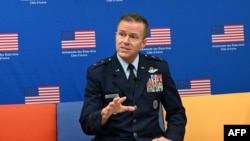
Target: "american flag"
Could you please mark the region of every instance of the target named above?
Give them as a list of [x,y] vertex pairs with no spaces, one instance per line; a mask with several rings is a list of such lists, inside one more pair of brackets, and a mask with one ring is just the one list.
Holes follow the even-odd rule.
[[0,52],[14,52],[18,51],[18,34],[16,33],[0,33]]
[[95,31],[93,30],[82,30],[80,31],[75,31],[63,32],[62,34],[62,38],[61,45],[63,50],[72,49],[92,48],[94,48],[96,47]]
[[171,44],[171,39],[170,28],[153,28],[151,29],[150,30],[150,37],[147,38],[146,46],[170,46]]
[[242,25],[226,25],[222,26],[213,26],[212,29],[212,43],[229,43],[244,42],[244,26]]
[[195,79],[190,81],[186,80],[180,81],[177,83],[177,88],[180,95],[181,96],[196,96],[207,95],[211,95],[211,86],[210,79]]
[[41,86],[39,87],[29,87],[25,89],[25,104],[34,104],[51,103],[59,103],[60,101],[60,94],[59,87],[57,86]]

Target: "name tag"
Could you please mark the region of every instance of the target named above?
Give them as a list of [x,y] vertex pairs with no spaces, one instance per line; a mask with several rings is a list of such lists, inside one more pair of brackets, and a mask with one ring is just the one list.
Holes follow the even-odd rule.
[[116,98],[114,97],[119,97],[119,94],[117,93],[113,94],[105,94],[105,99]]

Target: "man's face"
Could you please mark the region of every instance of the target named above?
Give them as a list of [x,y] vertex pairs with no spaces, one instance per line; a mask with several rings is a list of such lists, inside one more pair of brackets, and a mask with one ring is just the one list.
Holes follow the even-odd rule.
[[129,63],[132,63],[141,49],[145,46],[146,42],[146,39],[144,38],[145,32],[145,26],[143,23],[139,22],[133,22],[125,21],[121,21],[118,25],[116,35],[116,49],[119,56],[124,60]]

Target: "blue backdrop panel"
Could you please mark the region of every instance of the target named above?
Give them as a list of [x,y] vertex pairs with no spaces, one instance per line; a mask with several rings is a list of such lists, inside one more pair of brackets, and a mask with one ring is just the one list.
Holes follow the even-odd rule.
[[79,121],[79,116],[81,112],[81,107],[82,109],[83,102],[66,102],[62,103],[59,103],[57,106],[57,141],[68,141],[72,140],[77,141],[90,140],[94,137],[91,135],[89,135],[83,134],[81,126],[78,121]]
[[[117,26],[117,22],[122,14],[129,12],[136,12],[142,14],[148,19],[150,26],[150,30],[148,36],[148,40],[157,40],[154,35],[156,30],[160,30],[163,37],[169,40],[166,42],[157,42],[157,44],[148,44],[141,52],[158,56],[168,60],[173,77],[176,82],[178,89],[187,88],[193,93],[200,90],[192,88],[192,84],[197,83],[205,83],[206,88],[204,91],[209,94],[220,94],[244,92],[250,92],[249,80],[250,76],[250,58],[249,37],[250,25],[248,8],[250,7],[250,2],[246,0],[241,0],[237,1],[231,0],[225,1],[221,0],[199,1],[194,0],[178,2],[177,1],[153,0],[70,0],[51,1],[53,0],[3,0],[0,5],[1,18],[0,27],[0,74],[1,78],[0,85],[1,89],[0,96],[0,104],[8,104],[27,103],[27,99],[33,99],[33,103],[53,103],[75,101],[79,101],[83,100],[84,89],[86,81],[85,73],[88,66],[93,63],[102,58],[112,55],[115,50],[115,34]],[[189,87],[184,87],[181,82],[186,81]],[[212,38],[222,38],[217,42],[212,40]],[[85,35],[89,38],[81,38],[77,35]],[[59,96],[59,102],[54,98]]]

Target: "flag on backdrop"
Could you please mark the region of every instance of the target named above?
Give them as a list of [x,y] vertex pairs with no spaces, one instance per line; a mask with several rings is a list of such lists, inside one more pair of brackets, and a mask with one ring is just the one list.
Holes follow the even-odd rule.
[[18,34],[16,33],[0,33],[0,52],[17,52],[18,50]]
[[242,25],[226,25],[222,26],[213,26],[212,29],[212,42],[213,44],[220,43],[229,43],[244,42],[244,26]]
[[37,87],[29,87],[25,89],[25,104],[34,104],[51,103],[59,103],[60,101],[60,93],[59,86],[41,86]]
[[62,40],[61,42],[62,50],[74,49],[91,48],[95,48],[96,46],[96,40],[95,31],[93,30],[82,30],[78,31],[74,31],[64,32],[62,34]]
[[170,46],[171,44],[171,39],[170,28],[151,28],[150,31],[150,37],[147,38],[146,46]]
[[177,84],[177,88],[180,95],[181,96],[196,96],[207,95],[211,95],[211,86],[210,79],[194,79],[190,81],[188,80],[179,81]]

